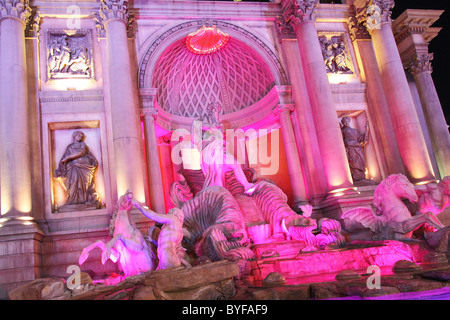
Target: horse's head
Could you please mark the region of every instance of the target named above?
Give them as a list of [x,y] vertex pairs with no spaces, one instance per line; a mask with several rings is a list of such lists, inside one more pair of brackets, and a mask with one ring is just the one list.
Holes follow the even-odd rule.
[[398,197],[405,198],[411,202],[412,203],[414,203],[418,201],[418,197],[413,184],[402,174],[394,174],[396,175],[391,175],[392,179],[391,184],[391,189]]

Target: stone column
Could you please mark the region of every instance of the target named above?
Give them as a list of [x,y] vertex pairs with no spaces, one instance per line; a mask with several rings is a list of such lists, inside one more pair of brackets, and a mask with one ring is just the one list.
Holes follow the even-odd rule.
[[145,202],[144,173],[144,168],[142,156],[142,136],[140,128],[137,93],[133,83],[130,62],[130,54],[128,49],[127,28],[129,17],[126,0],[101,0],[100,7],[97,20],[105,30],[106,34],[107,58],[106,64],[109,86],[111,117],[114,146],[114,160],[117,183],[117,196],[124,194],[127,189],[132,190],[135,198],[141,202]]
[[414,78],[418,91],[427,122],[430,135],[439,169],[441,177],[450,175],[450,137],[448,127],[436,89],[431,75],[432,71],[431,61],[432,59],[432,54],[424,54],[416,57],[409,65],[409,70]]
[[372,129],[381,146],[384,163],[380,164],[385,167],[385,175],[400,173],[405,173],[402,159],[400,155],[399,149],[395,136],[394,128],[392,122],[389,112],[389,108],[376,58],[370,35],[365,27],[357,21],[356,17],[351,16],[348,21],[349,33],[355,49],[358,54],[362,69],[362,75],[366,83],[367,87],[368,111],[375,123]]
[[1,217],[30,215],[32,209],[31,192],[30,150],[29,141],[27,91],[27,78],[25,44],[25,37],[24,33],[26,24],[31,14],[31,10],[27,0],[0,1],[0,28],[1,32],[0,43],[0,161],[1,173],[0,177],[1,185]]
[[303,174],[295,138],[291,117],[291,113],[295,108],[294,104],[280,104],[276,107],[275,112],[279,117],[287,164],[292,191],[293,194],[294,206],[305,204],[307,202],[307,198]]
[[300,54],[296,37],[292,28],[281,15],[277,20],[277,28],[286,62],[289,70],[290,80],[292,88],[292,98],[296,107],[291,117],[297,121],[297,131],[293,122],[300,159],[304,169],[304,175],[308,199],[313,203],[322,200],[327,192],[327,184],[323,172],[322,162],[316,134],[312,111],[303,70]]
[[431,74],[433,54],[429,52],[429,42],[437,36],[442,28],[432,26],[441,16],[445,10],[436,10],[406,9],[393,23],[394,36],[398,46],[403,65],[413,78],[421,101],[421,107],[418,112],[419,118],[423,117],[422,127],[427,143],[429,138],[432,151],[435,157],[432,161],[436,160],[436,177],[439,178],[438,172],[439,170],[441,178],[450,174],[450,137],[445,117],[434,84]]
[[153,103],[156,92],[152,89],[148,90],[142,89],[140,91],[140,97],[142,109],[141,110],[141,117],[144,128],[144,134],[146,161],[149,190],[150,208],[159,213],[165,213],[164,193],[158,147],[158,143],[155,130],[155,124],[154,122],[159,112],[154,108]]
[[306,1],[302,0],[283,0],[282,5],[284,18],[293,28],[298,40],[298,44],[301,56],[304,73],[314,119],[315,127],[328,189],[328,192],[345,189],[349,190],[353,187],[345,150],[340,131],[339,123],[333,98],[324,63],[321,49],[315,25],[315,8],[318,4],[319,0]]
[[[422,182],[435,179],[430,159],[423,134],[421,130],[419,119],[415,110],[414,103],[400,57],[396,42],[393,34],[391,22],[391,10],[394,5],[394,0],[373,0],[369,2],[373,7],[368,7],[366,1],[360,0],[356,0],[355,5],[358,11],[359,9],[358,19],[361,23],[365,23],[371,35],[384,88],[387,99],[397,141],[402,158],[412,182]],[[375,11],[376,15],[370,16]]]

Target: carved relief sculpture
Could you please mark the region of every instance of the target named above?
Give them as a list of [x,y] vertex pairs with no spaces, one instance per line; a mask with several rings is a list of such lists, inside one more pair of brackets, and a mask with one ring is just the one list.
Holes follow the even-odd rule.
[[47,57],[48,79],[82,78],[93,78],[93,62],[91,41],[90,36],[90,32],[82,32],[80,31],[72,35],[69,35],[61,31],[49,31],[48,36],[47,49],[48,53]]
[[98,161],[91,153],[88,147],[85,143],[85,134],[81,131],[75,131],[72,136],[74,140],[72,144],[68,145],[64,153],[54,174],[54,178],[59,181],[66,192],[68,197],[66,204],[59,209],[59,211],[91,209],[94,208],[100,208],[102,205],[98,195],[95,190],[94,177],[94,173],[98,166]]
[[321,46],[323,56],[326,67],[328,73],[342,73],[349,74],[353,73],[349,65],[348,53],[346,51],[345,44],[343,36],[333,36],[329,39],[325,36],[319,36],[319,42]]
[[364,152],[364,146],[368,143],[369,137],[369,127],[367,122],[366,125],[366,131],[361,134],[355,129],[350,127],[350,121],[351,121],[349,117],[343,117],[341,121],[341,129],[350,169],[354,184],[356,185],[367,184],[367,183],[374,184],[369,180],[367,180],[365,176],[366,166],[366,162]]

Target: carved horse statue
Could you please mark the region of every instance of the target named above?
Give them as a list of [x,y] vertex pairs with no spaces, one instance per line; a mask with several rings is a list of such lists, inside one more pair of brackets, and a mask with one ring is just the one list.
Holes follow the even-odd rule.
[[362,226],[369,229],[373,233],[372,240],[394,240],[411,238],[413,231],[426,224],[436,229],[444,228],[444,226],[434,215],[427,213],[416,213],[413,217],[402,199],[405,198],[414,204],[419,200],[414,187],[404,175],[400,174],[393,174],[384,179],[375,190],[374,195],[374,200],[372,204],[374,209],[367,207],[354,208],[344,213],[341,217],[344,222],[345,228],[350,232],[358,230]]
[[129,190],[126,194],[120,197],[116,210],[111,221],[110,231],[112,239],[105,244],[103,241],[99,240],[88,247],[84,248],[79,258],[79,265],[82,265],[87,259],[89,254],[93,249],[98,248],[102,250],[102,264],[105,264],[108,259],[111,259],[114,263],[118,262],[123,271],[125,276],[130,276],[156,269],[156,257],[142,234],[132,222],[130,215],[132,194]]
[[423,213],[429,212],[438,215],[444,211],[448,207],[450,207],[450,176],[446,176],[438,183],[433,182],[415,189],[419,199],[419,211]]

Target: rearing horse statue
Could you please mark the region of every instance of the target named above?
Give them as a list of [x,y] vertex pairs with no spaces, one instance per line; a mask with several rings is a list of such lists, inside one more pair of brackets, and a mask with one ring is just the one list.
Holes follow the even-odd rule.
[[367,207],[363,207],[352,209],[346,212],[341,216],[348,231],[354,231],[362,226],[369,229],[374,233],[373,240],[395,240],[411,238],[413,232],[421,226],[427,224],[436,229],[440,229],[445,227],[434,214],[424,213],[416,213],[413,217],[402,199],[405,198],[414,204],[419,200],[413,185],[409,181],[403,174],[393,174],[384,179],[375,190],[374,195],[374,200],[372,205],[375,210]]
[[114,263],[118,262],[123,271],[125,276],[130,276],[145,272],[154,270],[156,267],[156,256],[148,245],[143,235],[130,221],[129,212],[132,208],[132,204],[131,200],[133,196],[131,191],[127,191],[125,195],[121,196],[118,202],[117,209],[112,219],[111,224],[113,228],[112,239],[106,243],[100,240],[85,248],[79,258],[79,265],[82,265],[88,257],[90,251],[99,247],[102,251],[102,256],[101,260],[103,265],[110,258]]

